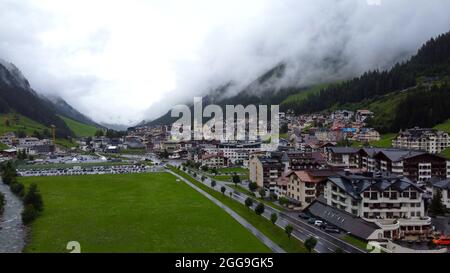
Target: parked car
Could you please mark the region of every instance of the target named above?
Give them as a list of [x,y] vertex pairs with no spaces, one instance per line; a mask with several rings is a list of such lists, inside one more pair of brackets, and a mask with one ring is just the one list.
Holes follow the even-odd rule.
[[325,228],[325,230],[326,232],[331,233],[340,233],[340,230],[336,228],[328,226]]
[[314,223],[314,225],[320,227],[324,224],[323,221],[319,220],[316,220]]
[[309,218],[308,223],[311,224],[315,224],[316,220],[315,218]]
[[434,244],[439,245],[446,246],[450,246],[450,236],[446,236],[448,237],[442,237],[438,239],[434,239],[433,242]]
[[302,219],[308,220],[309,218],[310,220],[310,216],[308,214],[304,213],[300,213],[298,217]]

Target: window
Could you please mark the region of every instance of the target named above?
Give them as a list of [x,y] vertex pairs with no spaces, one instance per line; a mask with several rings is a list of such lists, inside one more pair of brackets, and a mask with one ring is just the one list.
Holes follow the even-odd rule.
[[377,200],[378,198],[378,193],[377,192],[374,192],[370,193],[370,199],[373,200]]
[[391,198],[389,199],[396,200],[398,197],[397,192],[391,192]]

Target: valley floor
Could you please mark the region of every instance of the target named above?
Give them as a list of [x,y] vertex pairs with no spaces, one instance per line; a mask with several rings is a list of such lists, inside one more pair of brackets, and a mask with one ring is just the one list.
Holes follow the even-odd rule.
[[76,241],[81,244],[81,252],[147,252],[151,253],[168,252],[271,252],[268,248],[224,211],[184,183],[167,173],[155,173],[151,174],[113,175],[58,177],[45,177],[19,178],[24,184],[37,183],[44,199],[45,211],[32,226],[32,234],[25,252],[69,252],[66,248],[67,242]]

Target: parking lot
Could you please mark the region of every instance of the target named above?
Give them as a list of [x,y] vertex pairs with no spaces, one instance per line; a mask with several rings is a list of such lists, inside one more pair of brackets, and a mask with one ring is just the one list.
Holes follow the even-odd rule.
[[123,166],[107,166],[85,167],[62,168],[40,169],[18,170],[18,175],[23,177],[50,176],[63,176],[86,175],[92,175],[115,174],[140,173],[155,172],[161,171],[160,167],[149,166],[145,165],[125,165]]

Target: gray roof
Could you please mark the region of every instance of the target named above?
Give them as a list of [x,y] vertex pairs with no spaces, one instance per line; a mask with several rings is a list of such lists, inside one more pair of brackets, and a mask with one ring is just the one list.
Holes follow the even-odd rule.
[[411,187],[421,192],[423,191],[415,185],[411,180],[405,177],[394,176],[376,177],[370,177],[358,175],[345,175],[341,174],[337,176],[329,177],[328,180],[329,181],[344,191],[353,198],[358,200],[361,199],[361,194],[369,188],[371,187],[379,192],[383,192],[387,189],[391,187],[401,192]]
[[348,154],[357,153],[359,149],[351,147],[330,147],[326,149],[333,151],[333,153],[338,154]]
[[400,161],[406,158],[409,158],[425,154],[428,154],[425,152],[416,151],[406,150],[400,150],[388,149],[384,149],[386,150],[382,150],[379,152],[385,155],[385,156],[391,160],[391,161],[396,162]]
[[309,206],[307,207],[307,211],[314,216],[343,230],[350,233],[354,236],[367,241],[369,237],[375,232],[380,229],[376,224],[363,220],[363,219],[344,211],[333,207],[326,204],[326,202],[322,196],[317,199]]
[[433,187],[436,187],[441,189],[445,189],[449,190],[450,188],[450,179],[446,179],[446,180],[439,181],[433,184]]

